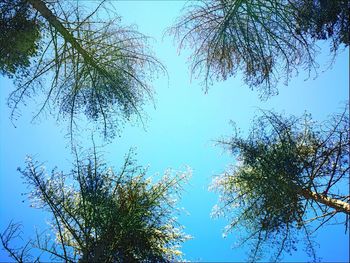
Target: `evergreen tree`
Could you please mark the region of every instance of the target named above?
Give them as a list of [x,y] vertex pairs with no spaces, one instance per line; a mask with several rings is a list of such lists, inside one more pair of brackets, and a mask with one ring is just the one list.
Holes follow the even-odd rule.
[[[130,27],[121,27],[120,18],[102,1],[94,11],[74,1],[18,0],[1,0],[0,4],[2,21],[0,34],[1,52],[0,68],[1,73],[15,77],[17,89],[10,94],[9,103],[13,110],[12,115],[13,120],[17,117],[19,104],[24,102],[27,97],[32,97],[42,92],[44,99],[40,105],[37,116],[44,110],[58,109],[58,116],[67,117],[70,123],[69,128],[71,136],[77,126],[74,126],[76,118],[80,113],[84,114],[88,120],[96,123],[106,138],[113,137],[123,123],[135,116],[142,121],[141,109],[144,102],[152,97],[152,92],[148,84],[152,74],[165,68],[152,55],[147,46],[147,37]],[[9,47],[5,43],[10,39],[14,39],[14,45]]]
[[[264,245],[268,246],[271,254],[273,248],[277,249],[274,260],[279,259],[283,252],[290,252],[296,249],[295,245],[299,237],[296,233],[304,233],[308,250],[315,259],[311,238],[312,233],[332,219],[336,218],[345,224],[346,230],[349,222],[350,206],[347,184],[349,177],[349,114],[347,108],[342,114],[334,115],[329,121],[318,124],[307,113],[301,118],[292,117],[287,118],[272,112],[266,112],[256,119],[247,138],[242,138],[237,132],[230,140],[222,140],[220,143],[229,148],[236,157],[236,164],[215,179],[212,188],[220,193],[220,201],[213,214],[225,216],[229,219],[229,224],[226,229],[226,234],[230,232],[237,232],[237,227],[244,227],[248,234],[244,241],[250,240],[253,245],[251,260],[256,261],[261,255]],[[316,227],[311,229],[310,221]]]
[[[0,235],[3,246],[10,256],[18,262],[40,260],[40,256],[49,255],[52,260],[70,262],[167,262],[181,259],[181,253],[178,249],[180,244],[189,238],[182,232],[182,228],[176,221],[175,198],[179,198],[182,185],[188,178],[188,172],[171,175],[170,170],[156,183],[152,183],[150,178],[146,178],[146,170],[136,165],[132,150],[126,157],[121,171],[117,173],[103,163],[97,153],[90,154],[84,159],[76,158],[76,164],[70,173],[63,173],[53,168],[50,177],[39,163],[28,157],[25,169],[19,169],[30,190],[29,197],[32,202],[32,206],[46,211],[52,216],[51,229],[52,235],[45,231],[37,234],[36,238],[27,242],[23,247],[13,247],[11,242],[19,237],[20,229],[18,224],[10,223],[7,229]],[[33,250],[39,250],[37,254]]]
[[179,41],[180,48],[186,45],[190,46],[194,51],[191,57],[192,62],[191,69],[192,73],[204,74],[204,84],[206,92],[212,80],[225,80],[239,72],[243,73],[244,81],[252,89],[258,89],[262,98],[266,98],[277,93],[276,85],[281,78],[285,78],[285,83],[289,82],[290,77],[300,70],[306,70],[310,74],[318,72],[318,65],[315,59],[318,52],[317,40],[324,39],[330,39],[331,45],[331,52],[334,57],[342,46],[347,47],[349,43],[349,12],[350,6],[349,1],[339,0],[328,1],[324,0],[259,0],[255,1],[235,0],[213,0],[209,1],[197,1],[184,9],[185,14],[179,18],[176,24],[170,31]]

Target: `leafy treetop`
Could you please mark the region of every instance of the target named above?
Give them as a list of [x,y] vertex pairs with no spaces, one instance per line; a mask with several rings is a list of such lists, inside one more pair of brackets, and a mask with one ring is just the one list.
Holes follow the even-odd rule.
[[[162,179],[156,183],[152,183],[150,178],[146,178],[146,170],[136,165],[131,151],[126,157],[122,169],[117,173],[102,162],[100,157],[95,152],[82,159],[76,158],[75,168],[69,173],[60,172],[56,169],[52,170],[51,175],[47,175],[44,168],[30,158],[27,159],[25,169],[19,169],[30,190],[29,197],[34,207],[48,211],[52,215],[51,228],[53,236],[46,231],[37,234],[36,238],[30,241],[24,246],[20,248],[11,247],[11,241],[18,237],[19,225],[11,223],[1,235],[1,240],[4,247],[11,256],[19,262],[35,259],[34,255],[39,255],[45,254],[50,256],[52,260],[63,260],[69,262],[167,262],[181,259],[181,253],[178,249],[180,244],[190,238],[182,232],[182,227],[177,223],[175,215],[175,204],[183,184],[189,176],[188,172],[171,175],[170,171],[166,172]],[[34,249],[39,250],[37,254],[30,252]]]
[[[227,217],[230,221],[225,233],[237,232],[236,228],[242,226],[249,235],[243,241],[251,240],[253,246],[250,256],[251,261],[255,261],[261,257],[264,245],[269,246],[269,250],[276,248],[273,260],[279,260],[283,252],[291,252],[296,249],[295,244],[300,236],[296,233],[303,233],[307,244],[308,251],[315,260],[316,257],[311,239],[312,233],[336,216],[347,228],[350,212],[349,195],[344,186],[349,178],[349,114],[347,109],[341,114],[334,115],[329,121],[319,124],[312,120],[311,116],[306,114],[301,118],[292,117],[287,118],[272,112],[264,111],[262,116],[256,119],[247,138],[241,137],[238,132],[230,139],[219,141],[223,145],[229,148],[236,157],[237,164],[215,179],[212,188],[220,193],[220,203],[214,210],[214,215]],[[345,220],[340,220],[343,214]]]

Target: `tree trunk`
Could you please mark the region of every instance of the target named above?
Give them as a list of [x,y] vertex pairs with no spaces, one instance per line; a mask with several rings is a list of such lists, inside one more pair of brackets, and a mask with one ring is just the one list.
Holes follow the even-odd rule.
[[300,189],[300,194],[307,199],[310,199],[327,206],[333,208],[337,211],[345,213],[349,215],[350,215],[350,204],[346,202],[339,200],[327,197],[327,196],[320,194],[317,193],[306,189],[302,189],[301,191]]
[[93,58],[76,40],[72,34],[67,30],[57,18],[46,5],[42,0],[25,0],[33,6],[33,8],[37,10],[53,27],[62,35],[64,39],[68,42],[76,49],[78,53],[82,55],[85,61],[90,63],[94,65],[96,64]]
[[[88,64],[94,68],[103,76],[111,80],[111,82],[115,81],[114,77],[104,68],[100,66],[98,61],[85,49],[81,45],[72,34],[72,33],[67,30],[64,25],[63,25],[46,5],[44,1],[40,0],[25,0],[35,9],[61,34],[66,42],[70,43],[75,50],[84,58],[84,62]],[[124,89],[122,85],[118,85],[119,91],[119,96],[124,96],[135,109],[137,109],[132,96],[128,90]]]

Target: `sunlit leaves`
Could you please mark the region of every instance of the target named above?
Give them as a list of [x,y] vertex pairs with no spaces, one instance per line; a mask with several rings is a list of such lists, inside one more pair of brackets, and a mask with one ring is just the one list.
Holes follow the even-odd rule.
[[[84,159],[77,158],[74,169],[68,174],[54,170],[48,175],[45,169],[29,157],[26,162],[26,168],[20,170],[30,190],[29,196],[34,207],[45,209],[52,215],[51,228],[55,235],[54,239],[48,239],[46,235],[38,235],[30,244],[48,255],[55,260],[90,262],[137,262],[141,261],[160,262],[166,262],[181,259],[180,244],[190,237],[182,233],[182,227],[176,222],[176,210],[175,205],[183,185],[188,179],[190,172],[178,173],[174,176],[169,170],[157,183],[152,183],[151,178],[146,178],[146,170],[136,165],[132,151],[127,155],[121,171],[116,172],[102,163],[100,158],[95,152]],[[1,237],[7,240],[8,252],[12,252],[9,242],[12,238],[6,238],[5,232]],[[12,228],[17,225],[13,224]]]
[[314,254],[312,243],[310,238],[311,228],[308,223],[313,221],[318,222],[313,225],[314,232],[337,214],[347,229],[347,219],[338,214],[350,215],[349,200],[347,194],[343,188],[342,183],[349,179],[349,120],[348,105],[343,113],[333,115],[329,121],[320,124],[312,120],[311,116],[306,114],[301,118],[292,117],[287,118],[272,112],[263,112],[262,116],[255,119],[247,139],[236,133],[231,139],[219,141],[233,153],[236,158],[237,163],[213,181],[212,189],[220,193],[220,201],[215,210],[215,215],[227,217],[230,222],[226,229],[226,233],[237,232],[242,226],[249,236],[243,238],[243,242],[250,240],[253,245],[251,260],[255,261],[260,257],[264,245],[275,248],[274,259],[279,259],[283,252],[289,252],[293,250],[298,238],[297,232],[303,233],[310,253]]

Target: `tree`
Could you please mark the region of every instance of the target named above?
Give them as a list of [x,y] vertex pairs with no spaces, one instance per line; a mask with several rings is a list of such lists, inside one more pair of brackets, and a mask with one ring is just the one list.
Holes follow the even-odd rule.
[[30,66],[30,58],[36,55],[38,51],[40,38],[40,26],[37,20],[33,17],[31,17],[29,10],[29,4],[25,3],[20,4],[20,0],[15,0],[11,1],[0,1],[0,30],[1,34],[0,41],[0,71],[1,73],[10,77],[18,71],[22,71],[22,75],[26,68]]
[[116,173],[101,162],[101,158],[95,151],[84,159],[76,158],[76,164],[70,173],[60,172],[55,168],[48,177],[45,170],[39,163],[28,157],[25,169],[19,169],[30,190],[29,195],[33,207],[46,210],[52,215],[51,228],[54,235],[48,235],[48,230],[38,234],[35,239],[29,241],[21,248],[15,248],[11,246],[11,241],[19,235],[19,225],[13,223],[0,235],[3,246],[12,258],[20,262],[36,259],[31,253],[32,248],[39,250],[38,255],[47,254],[54,260],[63,260],[67,262],[166,262],[181,259],[181,253],[178,249],[179,245],[189,238],[182,231],[175,218],[175,198],[179,198],[182,185],[188,178],[189,172],[181,173],[172,176],[170,171],[166,172],[162,179],[152,185],[150,178],[146,178],[146,170],[136,165],[132,151],[127,155],[120,173]]
[[226,216],[229,220],[229,224],[226,229],[226,234],[235,231],[237,227],[244,227],[249,236],[242,241],[250,240],[252,244],[251,260],[256,261],[262,254],[264,244],[269,246],[269,251],[276,247],[275,260],[279,260],[283,252],[290,252],[296,249],[296,243],[302,232],[305,236],[308,250],[312,257],[316,257],[312,243],[311,234],[332,219],[342,220],[346,230],[349,222],[350,208],[350,196],[347,188],[349,177],[349,113],[347,107],[343,113],[335,115],[327,122],[319,123],[313,121],[310,115],[306,114],[301,118],[291,117],[287,118],[272,112],[263,111],[263,115],[256,118],[247,138],[242,138],[237,131],[230,140],[223,140],[219,142],[232,151],[237,161],[235,165],[214,180],[212,189],[220,193],[219,205],[215,207],[214,214],[218,216]]
[[[137,116],[142,121],[141,107],[147,98],[152,98],[152,92],[147,82],[150,78],[151,74],[165,68],[152,55],[147,46],[147,37],[136,31],[131,27],[120,27],[120,18],[102,1],[94,11],[87,12],[81,3],[66,1],[26,0],[0,0],[2,18],[5,22],[4,30],[0,34],[1,42],[8,41],[8,35],[15,39],[16,46],[1,50],[5,59],[0,61],[1,72],[15,77],[17,89],[10,94],[9,103],[13,110],[12,119],[17,117],[19,104],[24,102],[26,97],[31,97],[42,91],[44,95],[44,99],[36,117],[45,109],[59,108],[59,116],[68,117],[70,124],[69,130],[72,135],[77,114],[84,113],[89,121],[96,122],[106,138],[114,136],[118,131],[118,127],[133,116]],[[20,28],[21,35],[16,36],[15,28]],[[25,29],[29,27],[33,29],[28,33]]]
[[193,73],[197,72],[204,75],[204,84],[206,92],[212,79],[225,80],[239,71],[243,72],[245,82],[253,89],[258,88],[262,98],[266,98],[277,93],[276,84],[283,76],[286,85],[293,74],[298,73],[298,69],[307,70],[309,75],[313,72],[317,73],[317,64],[315,60],[318,51],[315,40],[324,39],[331,39],[331,53],[335,56],[340,46],[349,46],[349,1],[339,0],[330,1],[318,0],[263,0],[254,1],[232,0],[212,0],[210,1],[198,1],[194,4],[186,7],[183,16],[179,18],[176,24],[170,31],[179,41],[179,48],[188,45],[195,50],[191,58],[192,62],[191,69]]
[[296,1],[296,7],[299,12],[297,17],[300,28],[300,30],[310,34],[314,38],[320,40],[331,39],[332,43],[331,48],[336,51],[341,44],[348,46],[350,41],[349,34],[349,2],[340,0],[333,1],[317,0],[319,1],[311,0],[306,0],[302,1]]

